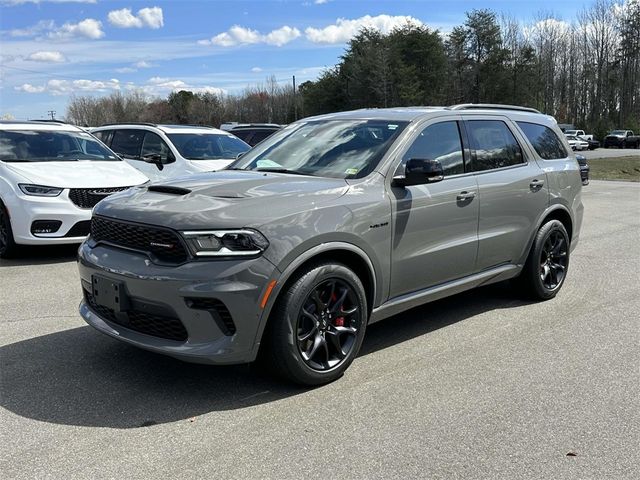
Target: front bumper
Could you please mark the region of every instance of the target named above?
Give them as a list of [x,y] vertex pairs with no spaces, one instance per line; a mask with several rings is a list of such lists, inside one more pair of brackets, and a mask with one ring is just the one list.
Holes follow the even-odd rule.
[[[85,239],[88,232],[91,215],[91,209],[82,209],[73,204],[69,198],[66,188],[58,197],[44,197],[21,195],[5,199],[10,216],[14,239],[17,244],[27,245],[50,244],[67,244],[80,243]],[[37,220],[51,220],[63,222],[55,233],[43,233],[35,235],[31,233],[31,224]]]
[[[92,248],[86,243],[80,246],[78,262],[84,297],[80,305],[80,313],[86,322],[105,334],[144,349],[164,354],[192,363],[223,364],[246,363],[254,360],[259,340],[260,323],[263,319],[260,301],[269,282],[278,276],[277,268],[263,257],[235,260],[197,261],[171,267],[154,265],[145,254],[99,245]],[[120,284],[129,302],[128,311],[115,314],[91,303],[92,280],[95,275]],[[220,304],[227,309],[228,315],[219,315]],[[172,323],[164,330],[157,328],[164,321]],[[172,334],[183,327],[184,337]],[[230,317],[233,327],[227,329]],[[142,314],[143,322],[137,320]],[[226,317],[222,323],[220,316]]]

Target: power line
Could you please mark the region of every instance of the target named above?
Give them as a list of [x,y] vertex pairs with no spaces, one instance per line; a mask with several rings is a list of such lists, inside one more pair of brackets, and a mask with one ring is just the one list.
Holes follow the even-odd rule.
[[78,77],[74,77],[63,75],[51,73],[47,73],[40,71],[33,70],[16,67],[0,64],[0,68],[4,68],[16,70],[31,73],[37,74],[50,77],[57,77],[67,79],[76,80],[77,78]]

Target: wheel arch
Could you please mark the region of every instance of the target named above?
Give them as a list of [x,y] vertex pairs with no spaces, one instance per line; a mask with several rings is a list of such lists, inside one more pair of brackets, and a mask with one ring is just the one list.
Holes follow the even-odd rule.
[[287,287],[295,280],[296,274],[312,264],[324,261],[330,261],[343,264],[353,270],[362,282],[366,293],[368,316],[370,315],[376,302],[376,298],[379,294],[375,268],[372,262],[364,251],[352,244],[341,242],[332,242],[334,243],[323,244],[309,250],[303,255],[298,257],[286,267],[278,279],[260,318],[260,323],[254,343],[253,357],[257,356],[261,342],[271,318],[271,314],[276,303],[280,296],[285,292]]
[[573,240],[574,220],[569,210],[563,204],[554,204],[542,213],[536,225],[535,229],[533,229],[531,236],[524,251],[524,255],[520,260],[519,264],[524,265],[531,251],[537,233],[544,224],[551,220],[559,220],[564,226],[571,242]]

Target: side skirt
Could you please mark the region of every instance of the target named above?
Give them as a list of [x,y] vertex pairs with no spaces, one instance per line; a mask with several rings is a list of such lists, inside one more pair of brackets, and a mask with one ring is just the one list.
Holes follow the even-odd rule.
[[488,269],[476,274],[475,274],[422,290],[393,298],[373,310],[369,322],[371,324],[387,318],[420,305],[462,292],[480,286],[498,282],[512,278],[518,275],[522,267],[521,265],[506,264]]

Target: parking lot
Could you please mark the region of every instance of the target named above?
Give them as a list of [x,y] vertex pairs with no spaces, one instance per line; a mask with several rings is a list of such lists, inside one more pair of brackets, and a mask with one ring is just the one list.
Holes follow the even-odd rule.
[[594,150],[587,150],[575,153],[584,155],[588,159],[610,158],[629,157],[640,155],[640,149],[636,149],[604,148],[599,148]]
[[640,425],[640,247],[640,184],[594,181],[584,189],[585,217],[580,244],[572,257],[569,278],[556,299],[543,303],[528,303],[512,293],[508,284],[487,287],[418,308],[370,327],[361,354],[340,381],[310,391],[282,383],[249,366],[219,368],[187,364],[133,348],[105,337],[83,323],[76,312],[80,294],[74,259],[75,247],[32,249],[16,260],[0,262],[1,383],[0,410],[0,468],[3,478],[503,478],[638,478]]

